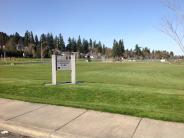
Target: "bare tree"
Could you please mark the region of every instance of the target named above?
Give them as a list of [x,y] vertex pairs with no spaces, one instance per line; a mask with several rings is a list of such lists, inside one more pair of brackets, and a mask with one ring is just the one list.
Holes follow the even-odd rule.
[[45,53],[48,49],[48,46],[47,45],[43,47],[42,43],[41,45],[41,50],[40,48],[41,57],[41,61],[43,61],[44,56],[45,58]]
[[169,36],[169,37],[173,39],[180,48],[183,53],[184,53],[184,1],[182,0],[161,0],[164,5],[172,12],[171,17],[164,17],[162,20],[162,32],[163,32]]

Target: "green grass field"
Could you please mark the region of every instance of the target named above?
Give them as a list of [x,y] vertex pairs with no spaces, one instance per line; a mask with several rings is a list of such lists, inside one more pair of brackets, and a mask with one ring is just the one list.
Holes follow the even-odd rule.
[[[77,85],[65,84],[67,85],[49,86],[44,85],[51,82],[51,66],[48,64],[21,64],[12,66],[8,64],[4,64],[0,65],[0,97],[40,103],[46,103],[60,105],[70,106],[117,113],[150,118],[173,121],[184,122],[184,64],[176,64],[146,63],[105,63],[95,62],[87,63],[81,61],[77,63],[77,81],[82,82]],[[58,82],[65,82],[70,81],[70,71],[57,71],[58,79],[57,77]]]

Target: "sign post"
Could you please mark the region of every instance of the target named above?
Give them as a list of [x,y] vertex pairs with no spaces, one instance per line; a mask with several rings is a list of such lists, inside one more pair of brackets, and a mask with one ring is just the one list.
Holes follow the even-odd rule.
[[68,56],[56,55],[52,55],[52,85],[56,85],[57,84],[56,81],[56,71],[61,70],[71,70],[71,82],[72,84],[76,84],[76,67],[75,54],[71,55],[70,57]]
[[76,84],[76,70],[75,66],[76,68],[75,58],[75,54],[73,55],[71,55],[71,80],[72,84]]
[[52,55],[52,85],[56,85],[56,55]]

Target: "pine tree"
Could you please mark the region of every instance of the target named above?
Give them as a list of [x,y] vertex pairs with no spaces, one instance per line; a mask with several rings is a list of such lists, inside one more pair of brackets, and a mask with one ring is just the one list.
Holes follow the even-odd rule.
[[29,33],[29,43],[34,44],[34,37],[32,31]]
[[9,37],[6,33],[2,32],[0,32],[0,47],[4,47],[2,46],[6,45],[7,41],[8,43]]
[[73,38],[72,37],[71,44],[71,52],[76,52],[77,50],[77,44],[75,39]]
[[50,51],[50,52],[55,49],[54,45],[54,41],[53,36],[51,33],[48,33],[47,36],[47,45]]
[[100,41],[99,40],[98,47],[98,53],[102,53],[102,45]]
[[118,45],[119,49],[119,53],[118,56],[123,56],[124,51],[125,52],[123,40],[119,40],[119,44]]
[[82,53],[82,44],[80,36],[79,35],[77,42],[77,52]]
[[116,40],[114,38],[113,45],[113,49],[112,54],[114,58],[118,57],[118,44]]
[[59,35],[59,39],[58,37],[59,41],[58,39],[59,43],[58,41],[58,47],[61,52],[64,52],[65,50],[65,43],[62,35],[60,33]]
[[72,44],[71,38],[69,36],[68,41],[68,43],[66,49],[68,52],[71,52]]
[[84,54],[87,54],[89,51],[89,45],[88,40],[83,39],[83,50]]
[[91,38],[90,37],[89,44],[89,51],[92,52],[93,50],[93,43]]
[[102,55],[105,55],[106,51],[106,48],[104,44],[103,43],[102,51]]
[[29,40],[29,32],[27,30],[24,36],[24,45],[25,47],[28,46],[30,41]]
[[57,50],[61,50],[59,48],[59,40],[58,36],[55,36],[54,41],[54,46]]
[[124,46],[123,40],[119,40],[119,42],[118,42],[115,40],[114,39],[113,46],[113,57],[119,60],[123,55],[124,51],[125,53]]
[[13,41],[16,43],[14,44],[18,44],[20,37],[19,33],[16,32],[14,36],[13,34]]
[[137,43],[135,46],[135,49],[134,50],[137,57],[138,59],[142,54],[142,53],[141,49],[138,45]]
[[35,43],[36,47],[39,47],[39,42],[38,37],[39,36],[35,35]]
[[41,34],[40,39],[40,54],[41,60],[45,57],[47,49],[48,49],[47,43],[47,39],[45,34]]
[[35,44],[35,49],[36,57],[40,57],[40,44],[38,38],[38,36],[36,34],[34,38]]

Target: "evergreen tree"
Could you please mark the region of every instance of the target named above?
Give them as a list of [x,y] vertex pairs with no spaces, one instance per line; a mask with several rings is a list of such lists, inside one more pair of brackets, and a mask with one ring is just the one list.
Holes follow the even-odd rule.
[[64,52],[65,50],[65,43],[62,35],[60,33],[59,36],[58,41],[59,41],[58,43],[58,47],[61,52]]
[[54,41],[54,47],[59,50],[60,50],[59,47],[59,40],[58,36],[55,36]]
[[102,45],[100,41],[99,40],[98,47],[98,53],[102,53]]
[[34,44],[34,37],[32,31],[29,33],[29,43]]
[[46,54],[47,56],[46,52],[48,48],[47,43],[47,38],[45,34],[41,34],[40,39],[40,51],[41,55],[40,53],[41,61],[45,56]]
[[89,51],[92,52],[93,50],[93,43],[91,38],[89,41]]
[[118,43],[119,47],[118,45],[120,51],[119,56],[122,56],[125,51],[124,46],[123,40],[119,40],[119,45]]
[[77,50],[77,44],[75,39],[73,37],[71,40],[71,52],[76,52]]
[[47,45],[49,49],[50,52],[55,49],[54,45],[54,41],[53,36],[51,33],[48,33],[47,36]]
[[114,40],[113,43],[113,49],[112,54],[114,58],[118,57],[118,44],[116,40]]
[[18,44],[20,37],[19,33],[16,32],[14,36],[13,34],[13,41],[16,43],[14,44]]
[[72,48],[72,41],[70,37],[68,39],[68,43],[66,49],[68,52],[71,52]]
[[82,49],[82,44],[80,36],[79,35],[77,42],[77,52],[82,53],[83,52]]
[[150,57],[150,49],[149,49],[146,47],[142,49],[142,54],[145,59],[149,59]]
[[105,55],[106,49],[105,45],[103,43],[102,51],[102,55]]
[[40,44],[38,38],[38,36],[36,34],[34,39],[35,41],[35,46],[36,52],[35,50],[36,56],[36,57],[40,57],[40,51],[41,53],[40,49],[41,50],[40,48]]
[[84,54],[87,54],[89,51],[89,44],[87,40],[83,39],[83,50]]
[[39,47],[39,42],[38,37],[39,36],[35,35],[35,43],[36,47]]
[[139,44],[137,44],[136,43],[135,48],[134,50],[137,57],[137,58],[141,56],[142,54],[141,48],[137,45]]
[[27,30],[24,36],[24,46],[28,46],[29,44],[29,32]]
[[114,57],[119,60],[120,58],[121,57],[122,57],[125,50],[124,49],[124,45],[123,40],[119,40],[119,42],[118,42],[115,40],[114,39],[113,46],[113,57]]
[[5,50],[5,46],[9,40],[10,39],[8,35],[6,33],[2,32],[0,32],[0,56],[2,56],[4,54]]

